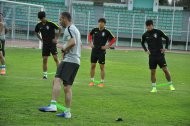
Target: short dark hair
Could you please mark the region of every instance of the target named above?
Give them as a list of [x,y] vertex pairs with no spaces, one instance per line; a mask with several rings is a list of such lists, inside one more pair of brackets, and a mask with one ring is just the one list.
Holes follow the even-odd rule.
[[46,13],[44,11],[40,11],[39,13],[38,11],[38,18],[41,19],[45,17],[46,17]]
[[147,20],[145,24],[146,24],[146,26],[154,25],[153,24],[153,20]]
[[70,21],[72,20],[71,15],[69,12],[62,12],[62,16],[65,17]]
[[101,18],[97,21],[100,22],[104,22],[106,25],[106,19],[105,18]]

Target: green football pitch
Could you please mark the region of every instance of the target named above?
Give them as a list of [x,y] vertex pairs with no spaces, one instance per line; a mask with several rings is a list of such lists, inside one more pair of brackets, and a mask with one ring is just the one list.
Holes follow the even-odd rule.
[[[172,92],[167,86],[162,87],[158,87],[158,92],[154,94],[150,93],[151,87],[148,65],[148,55],[142,51],[126,51],[108,50],[106,56],[106,80],[104,88],[94,87],[89,87],[90,54],[90,50],[82,49],[81,65],[73,86],[72,119],[67,119],[56,117],[55,114],[61,112],[60,110],[55,113],[43,113],[37,110],[38,108],[49,104],[51,99],[51,94],[52,82],[54,75],[50,73],[48,80],[42,80],[42,67],[41,51],[37,49],[29,49],[7,48],[6,52],[7,74],[6,76],[0,76],[0,126],[190,126],[190,54],[170,53],[166,53],[167,62],[172,76],[176,91]],[[166,83],[165,77],[163,73],[160,69],[157,69],[157,83]],[[51,56],[48,63],[49,68],[47,72],[51,73],[56,71],[56,66]],[[61,94],[57,101],[61,104],[64,104],[64,94],[62,89]],[[99,66],[97,66],[95,79],[100,80],[100,74]],[[115,119],[120,117],[124,120],[120,122],[116,122]]]

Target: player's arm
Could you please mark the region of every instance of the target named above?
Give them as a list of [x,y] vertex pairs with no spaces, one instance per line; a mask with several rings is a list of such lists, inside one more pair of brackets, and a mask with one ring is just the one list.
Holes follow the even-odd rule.
[[66,43],[67,44],[64,44],[61,50],[62,51],[62,55],[64,58],[64,56],[70,49],[76,45],[76,41],[74,37],[73,36],[74,32],[72,30],[71,31],[69,27],[68,30],[70,37]]
[[88,34],[88,38],[89,46],[92,48],[94,48],[93,42],[92,42],[94,31],[94,29],[92,29],[92,31]]
[[63,45],[62,52],[65,53],[69,51],[73,46],[75,46],[76,43],[74,38],[70,38],[67,43]]
[[8,29],[6,25],[6,23],[4,26],[5,30],[5,34],[7,34],[8,33]]
[[162,54],[163,53],[168,49],[169,43],[169,38],[164,32],[160,31],[162,33],[160,33],[162,38],[164,38],[166,40],[165,49],[161,49]]
[[53,27],[54,28],[59,31],[58,32],[57,34],[56,34],[54,39],[53,42],[57,43],[62,31],[62,28],[60,26],[53,22],[51,22]]
[[150,52],[147,48],[145,44],[145,36],[143,35],[141,39],[141,44],[145,52],[148,52],[146,53],[150,54]]
[[102,51],[103,50],[109,49],[116,41],[116,37],[111,33],[112,32],[108,30],[108,44],[104,46],[101,47]]
[[36,25],[35,30],[36,35],[38,39],[42,42],[43,42],[43,41],[39,33],[40,31],[38,25]]
[[62,57],[64,60],[64,55],[73,47],[74,47],[76,43],[74,38],[70,38],[66,44],[64,44],[61,50],[62,52]]

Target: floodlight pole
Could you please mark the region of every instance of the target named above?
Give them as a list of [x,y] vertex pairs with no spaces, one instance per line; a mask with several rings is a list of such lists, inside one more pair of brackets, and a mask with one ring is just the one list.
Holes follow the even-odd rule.
[[10,32],[12,32],[11,37],[11,39],[15,39],[15,5],[13,5],[13,10],[12,23],[12,29],[11,27],[12,31]]
[[[147,19],[147,15],[145,15],[145,19],[144,21],[145,23]],[[146,30],[146,26],[144,24],[144,33]]]
[[171,37],[170,50],[172,49],[173,39],[173,35],[174,25],[175,13],[176,5],[175,7],[176,0],[174,0],[173,14],[172,25],[171,33]]
[[30,19],[31,7],[29,5],[28,10],[28,22],[27,26],[28,24],[27,29],[27,41],[29,39],[29,35],[30,27]]
[[158,16],[157,14],[156,26],[157,29],[158,27]]
[[88,37],[89,31],[90,19],[90,10],[88,13],[88,20],[87,24],[88,22],[87,27],[87,35],[86,42],[88,45]]
[[190,30],[189,32],[190,28],[190,18],[189,16],[188,27],[187,36],[186,47],[186,52],[188,49],[189,36]]
[[131,48],[133,46],[133,42],[134,32],[134,26],[135,18],[135,14],[133,14],[133,19],[132,26],[132,30],[131,43]]
[[120,25],[119,27],[120,21],[120,14],[118,14],[117,27],[117,37],[116,46],[118,46],[118,39],[119,33],[119,29]]
[[[42,49],[42,43],[40,39],[39,42],[39,49]],[[44,11],[44,8],[42,6],[41,11]],[[40,37],[42,37],[40,32],[40,35],[39,33]]]

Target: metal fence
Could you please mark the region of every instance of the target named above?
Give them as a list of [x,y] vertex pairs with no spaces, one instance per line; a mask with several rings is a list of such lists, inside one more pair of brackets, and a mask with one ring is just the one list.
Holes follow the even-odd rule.
[[[146,20],[147,19],[151,19],[146,16],[145,14],[142,18],[142,24],[140,27],[136,27],[135,23],[137,19],[135,14],[131,15],[132,21],[131,19],[130,25],[131,23],[130,27],[125,27],[120,25],[121,20],[121,16],[119,13],[118,15],[114,15],[114,16],[111,20],[114,20],[114,26],[107,23],[106,26],[108,28],[114,33],[117,38],[116,46],[138,47],[142,46],[139,43],[142,35],[146,30],[144,23]],[[161,29],[163,31],[166,32],[172,42],[171,41],[170,47],[171,51],[173,49],[186,50],[186,51],[190,50],[190,43],[189,45],[190,37],[190,17],[185,19],[188,19],[182,22],[186,22],[186,29],[176,30],[175,31],[172,27],[168,29],[162,29],[159,26],[159,16],[158,16],[153,19],[154,20],[155,28]],[[98,19],[97,19],[93,22],[91,19],[91,14],[90,12],[86,14],[82,13],[78,13],[74,11],[73,15],[75,24],[80,30],[83,35],[88,35],[86,34],[89,33],[92,28],[97,27],[98,21]],[[107,20],[107,16],[105,12],[104,17],[106,18],[107,22],[111,22],[110,21],[109,17]],[[177,33],[181,34],[179,38],[179,36],[175,36],[175,34],[179,34]],[[173,22],[171,18],[171,23]],[[87,36],[86,36],[86,40],[87,40]],[[175,25],[172,26],[175,27]],[[112,22],[113,25],[113,21]]]

